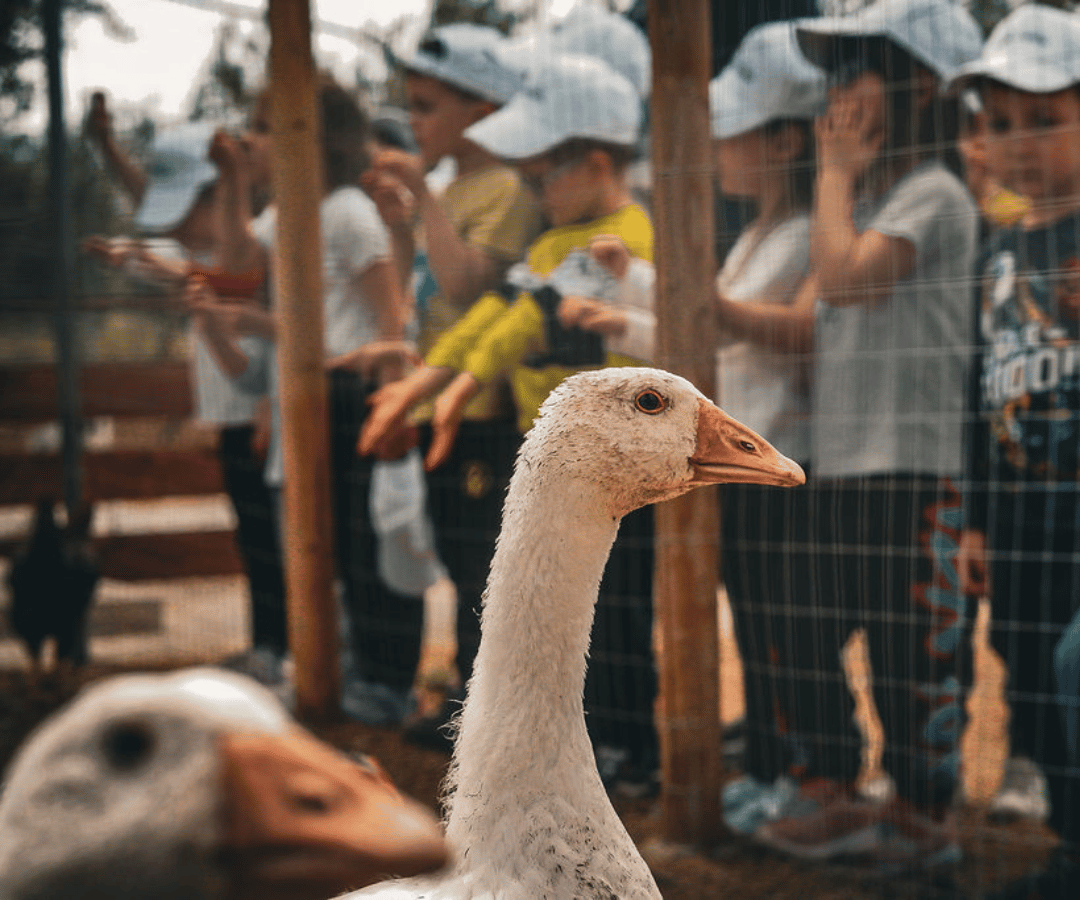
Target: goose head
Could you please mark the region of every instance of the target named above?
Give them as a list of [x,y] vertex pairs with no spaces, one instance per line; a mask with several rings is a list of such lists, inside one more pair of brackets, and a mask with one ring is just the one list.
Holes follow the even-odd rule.
[[522,449],[520,465],[535,471],[547,466],[559,473],[596,486],[595,496],[610,504],[609,512],[616,518],[644,505],[677,496],[697,487],[717,483],[753,483],[791,487],[806,482],[802,469],[750,429],[723,412],[687,380],[666,371],[637,367],[601,369],[579,373],[565,380],[543,403],[541,414]]
[[331,895],[388,877],[434,870],[446,863],[447,853],[440,827],[429,811],[402,797],[378,767],[343,756],[298,726],[271,693],[243,676],[206,668],[169,674],[119,676],[89,688],[28,738],[8,771],[0,801],[0,895],[6,900],[42,900],[56,897],[177,900],[256,897],[267,900]]

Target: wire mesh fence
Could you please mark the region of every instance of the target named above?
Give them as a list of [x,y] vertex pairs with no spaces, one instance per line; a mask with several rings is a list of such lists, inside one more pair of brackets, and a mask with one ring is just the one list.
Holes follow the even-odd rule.
[[[292,438],[325,442],[333,521],[331,543],[344,715],[449,754],[446,719],[459,706],[478,657],[484,592],[516,453],[548,393],[572,372],[670,358],[671,326],[704,305],[703,339],[673,359],[677,371],[716,370],[705,393],[806,471],[805,486],[721,485],[717,528],[691,536],[718,554],[717,606],[694,629],[718,637],[718,664],[660,677],[676,636],[657,627],[666,533],[649,506],[625,516],[599,587],[583,704],[598,771],[643,845],[658,829],[633,817],[665,790],[665,684],[708,679],[719,686],[721,811],[730,848],[699,881],[650,857],[666,897],[702,896],[732,878],[748,896],[1076,896],[1080,717],[1080,361],[1076,275],[1080,195],[1080,20],[1070,8],[941,0],[880,0],[876,3],[712,3],[707,105],[713,192],[686,197],[681,219],[702,224],[717,270],[708,301],[670,296],[680,277],[654,249],[654,192],[681,173],[657,162],[655,84],[692,75],[655,54],[658,4],[444,3],[354,35],[366,49],[348,73],[321,49],[315,95],[320,131],[322,313],[312,319],[326,356],[327,435]],[[258,9],[217,3],[222,26],[182,124],[96,94],[68,129],[80,407],[82,506],[64,510],[62,468],[45,145],[39,134],[0,136],[0,564],[5,575],[0,667],[18,671],[47,634],[46,659],[130,667],[223,661],[289,693],[291,677],[283,547],[304,540],[282,508],[290,466],[275,328],[279,228],[271,160],[275,90],[261,70],[271,39]],[[59,568],[93,572],[92,603],[49,609]],[[567,521],[562,565],[575,567],[578,538]],[[59,528],[55,558],[34,549]]]

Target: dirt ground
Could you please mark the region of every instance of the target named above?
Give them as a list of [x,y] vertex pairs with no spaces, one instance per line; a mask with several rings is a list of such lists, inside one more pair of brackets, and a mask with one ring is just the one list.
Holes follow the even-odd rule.
[[[960,812],[965,861],[953,870],[885,881],[854,866],[802,864],[788,860],[734,837],[715,847],[688,850],[664,846],[659,837],[661,800],[616,801],[617,809],[651,865],[665,900],[696,900],[721,897],[830,900],[878,898],[976,898],[1016,878],[1048,852],[1052,845],[1051,834],[1034,825],[989,823],[978,804],[993,795],[1007,749],[1004,744],[1005,714],[1001,699],[1002,668],[981,643],[976,644],[977,685],[970,701],[971,724],[965,737],[967,796],[975,801]],[[397,730],[341,723],[312,728],[335,746],[376,756],[403,791],[437,809],[439,788],[448,760],[444,755],[405,744]],[[0,671],[0,767],[4,765],[31,728],[78,689],[80,685],[118,670],[93,664],[80,675],[63,684],[53,683],[30,689],[22,672]],[[738,714],[741,673],[732,640],[724,641],[723,681],[728,702],[724,711],[726,720]],[[852,685],[858,695],[868,687],[868,673],[856,642],[851,649]],[[863,695],[872,773],[876,731]]]

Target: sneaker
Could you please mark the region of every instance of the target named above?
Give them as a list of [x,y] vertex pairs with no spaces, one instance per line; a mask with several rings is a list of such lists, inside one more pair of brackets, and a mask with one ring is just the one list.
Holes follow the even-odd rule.
[[399,688],[374,682],[367,682],[351,679],[343,686],[341,705],[343,713],[351,719],[367,725],[398,725],[412,714],[416,705],[416,698],[410,688]]
[[810,861],[823,861],[845,856],[864,855],[873,851],[880,841],[884,811],[881,806],[840,796],[807,815],[788,816],[761,824],[753,833],[755,840],[771,848],[799,859]]
[[1045,822],[1050,812],[1050,802],[1047,781],[1040,767],[1027,757],[1017,756],[1007,760],[1004,767],[1002,780],[997,793],[988,804],[987,811],[991,818],[1000,821],[1012,821],[1018,819],[1027,819],[1037,822]]
[[744,776],[725,785],[722,795],[723,814],[726,825],[735,833],[751,836],[762,824],[785,818],[796,818],[816,813],[821,805],[815,800],[801,794],[798,784],[788,776],[780,776],[771,784],[764,783],[751,776]]
[[871,851],[871,860],[880,875],[890,877],[908,872],[961,863],[963,854],[959,843],[955,817],[950,814],[943,822],[934,821],[901,802],[894,802],[890,807],[888,818],[881,825],[879,843]]

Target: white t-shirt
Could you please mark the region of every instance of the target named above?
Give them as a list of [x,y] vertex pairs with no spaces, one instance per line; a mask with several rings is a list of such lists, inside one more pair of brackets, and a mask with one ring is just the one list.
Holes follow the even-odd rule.
[[[718,395],[717,402],[728,413],[755,431],[786,455],[801,462],[810,462],[809,384],[806,359],[796,354],[777,351],[749,341],[737,341],[721,345],[716,354]],[[753,227],[744,231],[730,251],[716,280],[718,290],[731,302],[756,301],[790,305],[809,268],[809,216],[804,212],[777,224],[759,241]]]
[[961,436],[974,327],[971,284],[978,229],[978,209],[965,186],[938,161],[919,165],[879,198],[857,205],[854,218],[856,229],[909,240],[917,251],[913,274],[898,282],[889,296],[874,303],[835,308],[819,301],[815,326],[812,457],[817,477],[843,477],[893,473],[956,476],[962,471]]
[[[254,415],[259,399],[258,395],[242,391],[233,380],[223,373],[202,339],[194,330],[189,329],[190,343],[189,360],[191,369],[194,415],[200,422],[218,426],[239,425],[249,423]],[[192,253],[172,239],[154,238],[145,241],[148,249],[164,259],[192,261],[207,264],[211,262],[209,255]]]
[[[327,356],[339,355],[378,338],[374,303],[363,294],[359,278],[374,262],[391,257],[390,238],[372,200],[358,187],[340,187],[323,199],[320,205],[320,221],[322,248],[324,347]],[[276,207],[270,206],[252,224],[253,234],[268,251],[272,251],[276,233]]]

